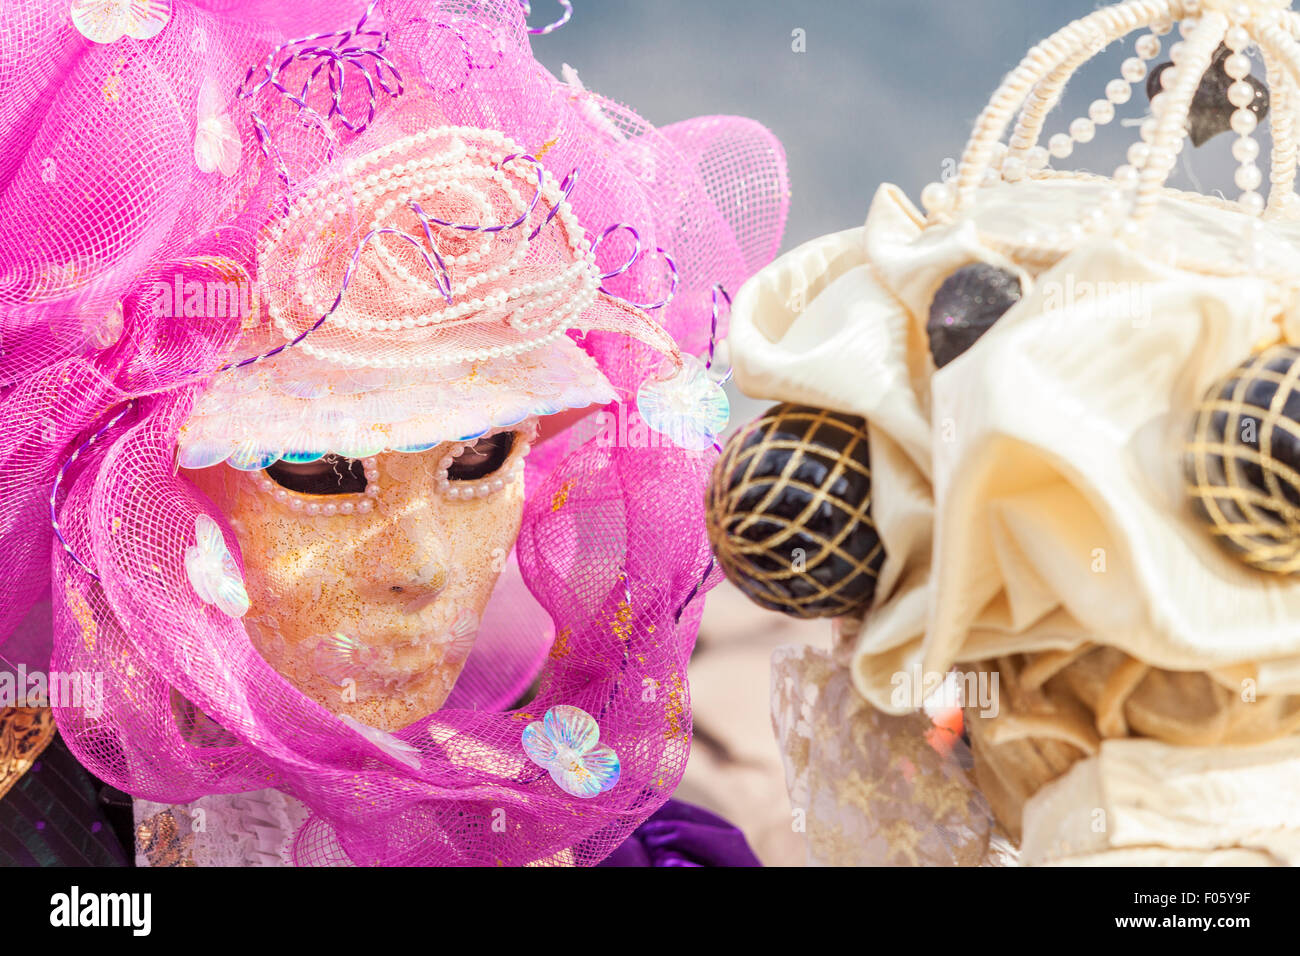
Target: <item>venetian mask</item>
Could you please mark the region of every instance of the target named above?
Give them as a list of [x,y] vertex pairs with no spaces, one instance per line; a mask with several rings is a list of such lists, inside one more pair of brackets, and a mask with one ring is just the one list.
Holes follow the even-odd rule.
[[244,620],[257,650],[294,686],[330,710],[382,729],[397,729],[438,709],[449,695],[472,648],[478,625],[520,527],[524,499],[523,462],[534,433],[532,421],[467,442],[444,443],[421,453],[391,452],[360,460],[328,455],[309,463],[278,462],[259,472],[239,471],[224,464],[188,473],[227,516],[238,540],[251,607]]

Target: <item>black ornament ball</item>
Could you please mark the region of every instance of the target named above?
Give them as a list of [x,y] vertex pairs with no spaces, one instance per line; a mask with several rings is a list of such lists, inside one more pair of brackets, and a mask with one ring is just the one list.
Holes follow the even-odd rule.
[[[1231,117],[1237,108],[1228,100],[1228,88],[1236,81],[1224,71],[1224,63],[1232,52],[1225,46],[1220,44],[1193,97],[1188,116],[1188,132],[1194,146],[1198,147],[1220,133],[1231,130]],[[1261,123],[1269,113],[1269,94],[1266,85],[1252,74],[1243,79],[1256,91],[1248,108]],[[1162,74],[1173,67],[1173,62],[1165,62],[1154,68],[1148,75],[1146,92],[1150,100],[1163,91]]]
[[713,550],[727,577],[758,605],[799,618],[830,617],[863,612],[871,605],[885,552],[871,516],[871,476],[866,422],[863,418],[800,405],[783,404],[772,407],[733,436],[715,465],[707,502],[708,531]]
[[1184,473],[1193,510],[1223,545],[1253,567],[1285,575],[1300,571],[1300,348],[1278,344],[1261,351],[1213,386],[1198,405],[1184,451]]
[[941,368],[967,350],[1007,311],[1021,299],[1022,291],[1018,277],[1011,272],[986,263],[976,263],[958,269],[945,279],[932,300],[927,326],[930,349],[937,367]]

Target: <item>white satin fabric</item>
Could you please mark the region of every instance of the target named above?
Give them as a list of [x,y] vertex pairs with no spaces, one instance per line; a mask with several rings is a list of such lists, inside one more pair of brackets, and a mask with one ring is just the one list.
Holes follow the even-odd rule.
[[[864,416],[870,424],[874,516],[887,552],[875,601],[846,654],[855,688],[878,710],[901,715],[914,707],[894,694],[896,674],[937,672],[1010,654],[1073,649],[1085,643],[1113,646],[1158,669],[1207,672],[1232,689],[1248,678],[1256,695],[1300,694],[1300,581],[1252,570],[1224,551],[1187,511],[1181,487],[1180,448],[1194,405],[1215,380],[1282,333],[1300,339],[1300,225],[1259,222],[1207,202],[1163,198],[1146,238],[1131,246],[1107,235],[1085,241],[1055,263],[1014,252],[1023,230],[1076,222],[1101,201],[1101,184],[1073,178],[984,189],[974,210],[953,223],[932,225],[891,185],[879,189],[864,227],[819,238],[780,258],[739,290],[731,319],[730,348],[738,385],[749,396],[821,406]],[[1020,277],[1024,298],[968,351],[936,373],[923,329],[933,295],[953,270],[979,260],[1012,270]],[[1196,753],[1147,740],[1143,754],[1215,766],[1220,750]],[[1260,781],[1271,789],[1300,785],[1294,766]],[[1300,737],[1276,742],[1278,760],[1300,758]],[[1116,758],[1094,757],[1104,777],[1116,771]]]

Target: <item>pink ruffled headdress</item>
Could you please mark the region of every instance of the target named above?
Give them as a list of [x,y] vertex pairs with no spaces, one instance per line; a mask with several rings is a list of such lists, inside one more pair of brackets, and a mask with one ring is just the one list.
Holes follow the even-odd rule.
[[[364,735],[292,688],[255,651],[241,622],[198,597],[184,568],[199,516],[209,517],[233,547],[234,535],[177,464],[259,468],[276,459],[411,450],[595,402],[625,420],[643,387],[710,347],[720,286],[732,290],[774,254],[788,202],[782,151],[771,135],[749,120],[712,116],[656,130],[628,110],[553,77],[532,59],[522,7],[514,1],[379,4],[120,0],[20,0],[0,11],[0,125],[6,145],[0,159],[0,576],[0,642],[48,597],[53,613],[52,670],[104,674],[103,712],[56,705],[56,719],[71,748],[97,775],[142,798],[179,804],[209,793],[278,787],[312,809],[295,845],[296,861],[407,864],[596,862],[669,797],[682,773],[691,734],[686,665],[712,572],[701,506],[711,455],[656,441],[643,448],[599,440],[589,423],[539,446],[528,460],[528,501],[516,550],[519,574],[499,586],[461,683],[444,709],[392,735]],[[587,800],[568,794],[523,749],[524,728],[562,705],[588,712],[623,766],[617,786]],[[536,697],[520,712],[502,709],[532,676],[555,628]],[[193,290],[224,290],[224,306],[215,304]],[[505,810],[506,832],[492,828],[495,810]]]

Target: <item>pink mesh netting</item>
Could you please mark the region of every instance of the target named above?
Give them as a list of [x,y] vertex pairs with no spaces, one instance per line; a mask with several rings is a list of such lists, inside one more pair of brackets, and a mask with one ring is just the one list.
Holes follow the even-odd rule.
[[[395,734],[420,752],[418,769],[391,757],[288,684],[257,655],[242,624],[197,599],[183,567],[198,513],[208,513],[235,540],[219,511],[174,466],[177,434],[211,371],[240,353],[239,318],[166,318],[144,304],[156,279],[257,276],[257,236],[307,183],[361,150],[420,127],[467,126],[497,131],[528,147],[555,181],[581,170],[569,201],[590,242],[616,222],[634,225],[646,255],[605,284],[609,293],[643,305],[663,299],[669,280],[657,248],[674,258],[681,284],[670,304],[651,313],[686,351],[698,353],[708,344],[712,284],[732,290],[774,254],[784,222],[788,192],[780,146],[761,126],[733,117],[706,117],[658,130],[617,104],[559,82],[533,60],[521,6],[514,0],[380,3],[358,35],[305,43],[379,47],[401,79],[401,94],[364,78],[351,71],[331,116],[331,67],[317,72],[303,109],[269,86],[245,96],[271,51],[295,36],[351,29],[365,11],[362,2],[171,2],[167,25],[153,38],[94,43],[73,27],[68,0],[11,0],[0,11],[0,574],[0,646],[45,597],[53,607],[51,670],[103,673],[103,711],[58,705],[55,717],[72,750],[100,777],[139,797],[178,804],[208,793],[277,788],[302,800],[313,813],[294,846],[299,864],[593,864],[665,801],[680,779],[691,740],[686,666],[711,574],[702,496],[712,457],[667,447],[615,447],[563,435],[537,447],[528,462],[528,501],[515,554],[523,580],[557,634],[535,698],[518,712],[494,709],[536,669],[526,662],[506,687],[481,675],[445,708]],[[519,739],[526,724],[561,702],[589,711],[623,763],[619,785],[594,799],[570,797],[524,756]],[[594,331],[574,338],[595,358],[627,407],[661,355],[619,334]],[[632,240],[624,230],[599,246],[598,267],[612,273],[628,257]],[[296,95],[318,61],[292,61],[284,85]],[[66,550],[52,534],[49,503],[57,474],[76,450],[57,491],[56,511]],[[528,642],[506,634],[500,646],[528,659]]]

